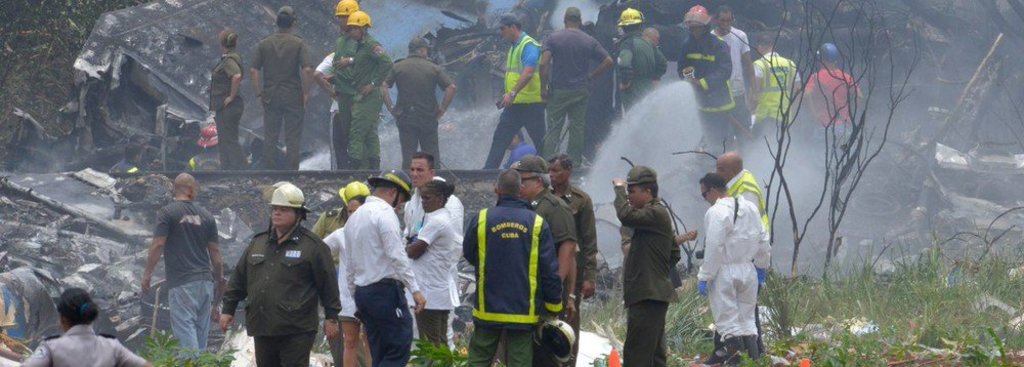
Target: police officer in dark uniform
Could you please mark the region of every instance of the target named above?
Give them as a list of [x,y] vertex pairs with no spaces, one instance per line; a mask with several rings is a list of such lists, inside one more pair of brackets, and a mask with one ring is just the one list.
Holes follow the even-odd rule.
[[[573,318],[576,311],[574,302],[570,302],[575,298],[577,237],[575,221],[570,208],[564,201],[553,194],[549,191],[550,181],[547,162],[539,156],[533,155],[523,158],[511,167],[521,174],[523,182],[521,196],[529,201],[534,211],[550,224],[559,261],[558,273],[563,282],[563,296],[565,312],[559,316],[564,320],[569,320]],[[534,353],[534,366],[557,366],[558,362],[553,358],[551,353],[544,351],[542,347],[538,346]]]
[[672,224],[670,214],[658,197],[657,173],[649,167],[637,166],[630,170],[626,180],[618,179],[612,180],[616,197],[614,203],[619,221],[633,230],[629,251],[624,264],[624,299],[627,310],[627,332],[623,350],[625,366],[666,366],[666,355],[664,331],[665,317],[669,303],[674,297],[674,290],[670,277],[670,271],[680,259],[680,251],[674,242]]
[[257,366],[307,366],[317,330],[318,313],[317,300],[323,306],[325,318],[324,333],[330,340],[338,337],[338,318],[341,308],[335,268],[329,248],[314,234],[300,225],[306,211],[302,192],[292,184],[284,183],[273,192],[271,203],[272,208],[271,227],[268,231],[255,235],[236,266],[224,296],[220,324],[224,331],[230,326],[239,302],[246,299],[246,327],[248,335],[254,337]]
[[[304,113],[313,77],[313,65],[309,50],[300,37],[291,32],[296,19],[295,11],[289,6],[283,6],[278,10],[276,22],[279,30],[259,42],[250,70],[250,80],[257,95],[261,99],[264,109],[264,123],[263,164],[265,168],[282,168],[296,171],[299,167]],[[278,165],[278,139],[283,128],[286,147],[285,165]]]
[[219,150],[220,168],[228,170],[238,170],[244,168],[247,163],[239,141],[239,132],[240,120],[244,111],[243,99],[239,95],[243,67],[241,57],[236,51],[239,36],[234,32],[225,30],[220,33],[219,38],[223,54],[211,74],[211,80],[209,89],[210,97],[209,110],[215,112],[215,120],[216,128],[220,135],[221,144]]
[[70,288],[63,292],[57,305],[61,327],[64,331],[64,335],[46,338],[29,358],[23,362],[22,366],[37,367],[107,366],[148,367],[152,365],[126,348],[113,336],[94,333],[91,323],[98,317],[99,309],[85,290],[78,288]]

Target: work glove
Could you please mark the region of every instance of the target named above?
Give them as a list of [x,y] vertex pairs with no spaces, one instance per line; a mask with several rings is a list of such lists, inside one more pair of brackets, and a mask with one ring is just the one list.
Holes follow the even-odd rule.
[[707,281],[699,281],[698,286],[698,292],[701,296],[705,296],[705,298],[708,294],[707,289]]
[[766,285],[767,275],[767,270],[765,269],[756,268],[756,269],[758,284],[762,286]]

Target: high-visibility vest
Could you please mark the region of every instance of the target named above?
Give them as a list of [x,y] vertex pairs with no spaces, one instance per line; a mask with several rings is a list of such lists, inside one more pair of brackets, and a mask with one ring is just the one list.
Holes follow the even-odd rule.
[[[518,83],[523,70],[522,56],[524,48],[527,44],[531,44],[539,48],[542,46],[529,35],[524,34],[521,42],[511,48],[507,56],[504,93],[512,92]],[[519,91],[513,102],[514,104],[537,103],[542,102],[540,77],[536,72],[523,89]]]
[[[508,324],[535,324],[539,322],[540,318],[537,308],[537,292],[539,284],[538,269],[540,250],[540,236],[544,221],[539,215],[535,215],[530,236],[530,249],[527,273],[529,277],[529,295],[515,295],[529,298],[529,308],[521,310],[505,310],[505,312],[497,312],[487,309],[487,292],[515,292],[515,290],[500,288],[487,290],[487,277],[488,271],[501,272],[501,269],[493,270],[487,270],[487,252],[488,238],[490,234],[498,235],[502,234],[488,231],[487,216],[488,209],[484,209],[479,213],[477,231],[478,248],[477,281],[477,304],[473,311],[473,317],[483,321]],[[545,308],[554,313],[560,312],[562,305],[551,305],[545,303]],[[520,264],[508,263],[509,267],[520,266]],[[516,261],[513,259],[505,259],[499,261]],[[496,241],[501,242],[500,237]]]
[[772,53],[758,60],[754,64],[762,70],[763,76],[760,85],[761,89],[758,104],[755,113],[757,121],[767,118],[771,118],[781,122],[783,118],[783,113],[789,109],[790,100],[793,96],[794,86],[797,70],[794,62],[776,54]]
[[755,177],[748,171],[744,171],[739,179],[732,186],[728,188],[727,195],[735,197],[747,192],[754,193],[758,199],[758,206],[762,221],[769,232],[771,229],[766,209],[766,205],[763,193]]

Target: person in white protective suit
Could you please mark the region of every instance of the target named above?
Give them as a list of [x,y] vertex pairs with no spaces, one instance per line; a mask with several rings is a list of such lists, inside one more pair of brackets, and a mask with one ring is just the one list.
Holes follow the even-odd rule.
[[754,315],[758,285],[765,281],[766,271],[770,264],[769,235],[760,217],[758,206],[741,196],[729,197],[725,179],[714,173],[709,173],[700,180],[702,196],[711,206],[707,211],[704,218],[705,244],[705,257],[698,273],[698,291],[703,295],[708,296],[717,331],[721,334],[725,345],[724,350],[714,351],[717,356],[724,359],[726,365],[739,363],[741,353],[746,351],[752,360],[760,358]]

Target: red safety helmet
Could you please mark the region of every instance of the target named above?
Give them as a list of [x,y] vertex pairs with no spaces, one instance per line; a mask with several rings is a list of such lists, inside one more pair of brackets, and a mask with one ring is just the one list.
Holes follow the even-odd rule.
[[688,26],[695,25],[707,25],[711,22],[711,18],[706,8],[700,5],[695,5],[688,10],[684,17],[684,24]]
[[203,148],[208,148],[216,146],[218,143],[218,134],[217,130],[216,125],[209,125],[201,130],[201,136],[197,142],[198,145]]

